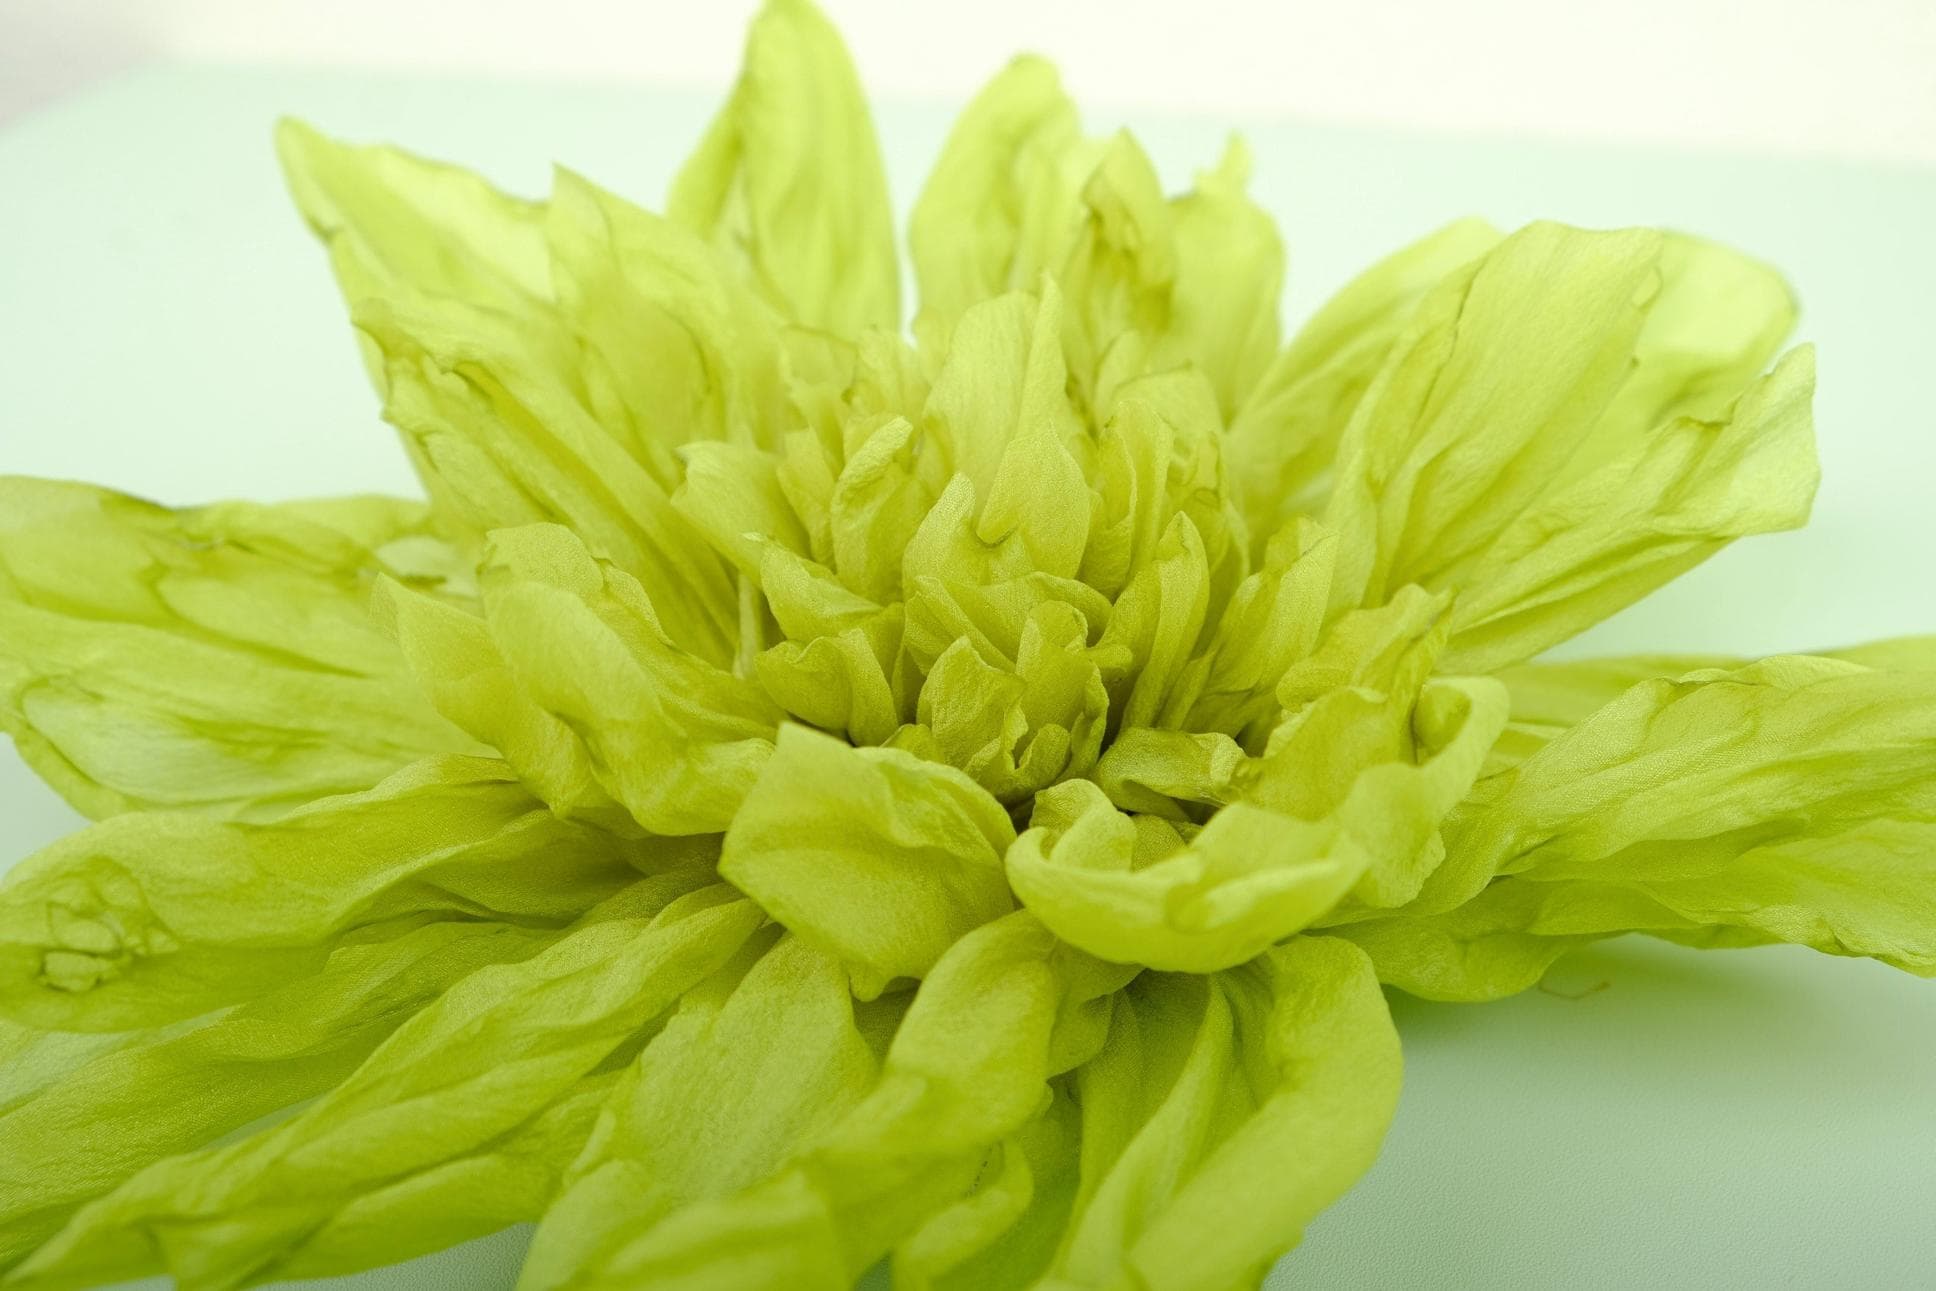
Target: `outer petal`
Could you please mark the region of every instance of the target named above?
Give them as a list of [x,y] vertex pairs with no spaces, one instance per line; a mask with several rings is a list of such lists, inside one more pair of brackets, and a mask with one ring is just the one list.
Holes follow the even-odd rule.
[[616,1072],[597,1072],[577,1080],[548,1105],[515,1128],[429,1170],[378,1183],[345,1202],[273,1267],[278,1282],[332,1277],[393,1264],[535,1220],[557,1191],[563,1172],[592,1129],[595,1118],[617,1080]]
[[992,1151],[973,1190],[930,1216],[892,1251],[892,1272],[895,1291],[1017,1291],[1034,1285],[1051,1260],[1067,1225],[1079,1182],[1080,1126],[1071,1077],[1053,1081],[1043,1110]]
[[1177,266],[1169,330],[1152,357],[1159,364],[1172,357],[1195,363],[1211,380],[1226,421],[1244,405],[1276,353],[1279,340],[1279,302],[1284,272],[1285,251],[1273,220],[1242,191],[1251,170],[1249,152],[1234,138],[1216,169],[1199,173],[1194,191],[1174,201]]
[[1448,834],[1449,858],[1407,914],[1345,931],[1372,951],[1387,979],[1433,996],[1487,998],[1529,985],[1569,940],[1640,930],[1716,946],[1790,940],[1832,953],[1867,955],[1921,974],[1936,972],[1936,674],[1925,668],[1878,669],[1821,657],[1781,657],[1729,671],[1712,669],[1641,683],[1485,786]]
[[1043,59],[1026,57],[1014,61],[979,93],[957,122],[913,210],[908,237],[922,302],[916,328],[926,345],[943,352],[957,319],[972,306],[1015,287],[1028,287],[1053,260],[1066,233],[1058,217],[1074,197],[1082,175],[1069,173],[1063,158],[1081,139],[1076,109],[1061,88],[1055,69]]
[[[1622,606],[1741,534],[1791,526],[1804,519],[1816,476],[1806,400],[1813,381],[1806,355],[1792,359],[1734,401],[1714,388],[1735,390],[1765,360],[1791,311],[1771,272],[1720,249],[1637,230],[1596,234],[1536,223],[1447,279],[1424,300],[1359,407],[1343,442],[1327,522],[1340,533],[1342,557],[1333,605],[1380,599],[1401,582],[1462,591],[1450,663],[1461,668],[1491,668],[1523,658]],[[1688,319],[1704,307],[1723,312],[1730,344],[1719,355],[1687,352]],[[1717,278],[1750,284],[1752,326],[1734,328],[1735,296],[1711,291]]]
[[438,300],[401,291],[356,303],[353,318],[381,355],[385,414],[416,447],[434,499],[476,537],[498,528],[554,521],[573,530],[591,550],[639,579],[651,593],[667,628],[684,647],[718,662],[731,657],[737,632],[736,601],[728,570],[671,502],[667,492],[597,417],[580,387],[576,347],[550,330],[547,320],[482,309],[467,302]]
[[318,968],[339,940],[411,919],[500,915],[539,926],[560,927],[634,878],[644,851],[550,816],[494,760],[454,758],[419,763],[365,794],[325,800],[270,824],[218,822],[187,814],[138,814],[114,818],[52,845],[11,870],[0,894],[0,1010],[34,1025],[73,1030],[119,1030],[182,1018],[261,993]]
[[729,263],[690,230],[659,217],[562,168],[557,171],[544,222],[562,325],[577,338],[577,363],[587,402],[602,425],[617,434],[663,488],[673,489],[680,475],[667,450],[698,439],[773,446],[792,425],[786,421],[780,320],[759,296],[756,285],[739,280]]
[[753,280],[780,311],[801,324],[851,337],[865,327],[899,327],[898,260],[885,176],[867,105],[850,59],[836,31],[807,0],[769,0],[750,29],[741,79],[696,152],[681,172],[668,199],[668,214],[744,260]]
[[476,174],[388,147],[350,145],[331,139],[299,121],[285,120],[278,125],[276,146],[294,201],[313,230],[327,245],[346,295],[353,300],[400,287],[502,307],[521,308],[550,294],[540,206],[501,194]]
[[[488,1179],[507,1143],[529,1137],[577,1150],[554,1109],[620,1045],[731,958],[759,923],[758,911],[719,884],[691,892],[692,877],[645,880],[627,912],[586,924],[529,960],[475,972],[395,1032],[349,1080],[293,1117],[232,1144],[160,1161],[82,1211],[12,1274],[23,1288],[81,1287],[164,1269],[192,1286],[226,1289],[302,1267],[390,1259],[425,1216],[440,1217],[439,1242],[477,1235],[509,1221],[471,1163],[482,1161]],[[332,1240],[347,1216],[354,1217],[360,1240],[324,1260],[308,1246],[319,1234]],[[362,1198],[376,1188],[411,1204],[369,1206]],[[573,1115],[580,1127],[596,1101],[588,1098]]]
[[790,937],[756,939],[712,981],[692,991],[614,1088],[591,1135],[539,1229],[519,1285],[529,1291],[574,1285],[581,1270],[598,1265],[630,1237],[684,1205],[737,1191],[765,1179],[846,1112],[872,1087],[879,1061],[857,1027],[846,974],[840,962]]
[[1488,774],[1510,768],[1638,683],[1666,677],[1677,677],[1700,669],[1737,667],[1748,661],[1722,655],[1643,655],[1515,665],[1496,674],[1510,694],[1510,720],[1493,752]]
[[1472,592],[1459,600],[1446,667],[1478,673],[1531,657],[1623,608],[1709,557],[1735,538],[1797,527],[1805,521],[1818,480],[1810,408],[1814,385],[1814,351],[1803,346],[1787,354],[1766,377],[1750,384],[1735,403],[1708,419],[1679,415],[1614,458],[1525,511],[1502,532],[1472,575]]
[[722,831],[768,754],[779,711],[755,684],[685,650],[669,633],[656,602],[635,578],[593,556],[571,531],[552,525],[533,525],[494,532],[482,572],[485,614],[482,622],[391,589],[390,600],[410,662],[443,712],[479,737],[497,744],[528,784],[561,812],[607,825],[628,813],[636,828],[672,836]]
[[137,1170],[173,1153],[190,1151],[258,1119],[322,1094],[343,1079],[396,1027],[464,976],[486,965],[528,957],[560,934],[498,921],[443,921],[408,929],[391,938],[339,947],[317,973],[276,989],[191,1030],[130,1037],[89,1037],[101,1051],[33,1095],[0,1111],[0,1272],[59,1229],[78,1206],[110,1190]]
[[923,978],[958,938],[1013,909],[1000,860],[1014,833],[1005,808],[963,773],[892,749],[862,749],[791,724],[782,729],[777,749],[727,831],[718,871],[804,940],[852,965],[858,992],[870,998],[897,977]]
[[1118,997],[1109,1043],[1080,1073],[1082,1175],[1073,1218],[1049,1271],[1036,1285],[1044,1291],[1137,1287],[1155,1291],[1216,1291],[1257,1283],[1274,1260],[1298,1242],[1307,1223],[1348,1189],[1373,1162],[1399,1098],[1399,1043],[1367,958],[1344,941],[1305,937],[1289,942],[1253,964],[1206,979],[1149,976]]
[[1106,1006],[1102,998],[1126,976],[1058,945],[1029,915],[1017,914],[979,929],[957,943],[924,981],[891,1045],[875,1089],[782,1172],[732,1196],[695,1204],[630,1239],[576,1285],[588,1291],[646,1286],[696,1291],[724,1286],[782,1285],[807,1291],[845,1291],[866,1268],[935,1213],[968,1194],[991,1147],[1023,1129],[1047,1098],[1047,1080],[1094,1054]]
[[1227,450],[1232,482],[1239,493],[1253,536],[1259,539],[1274,533],[1291,513],[1314,509],[1314,487],[1331,468],[1338,443],[1358,403],[1424,295],[1451,272],[1489,250],[1502,236],[1483,221],[1471,219],[1452,224],[1389,256],[1355,278],[1324,304],[1271,363],[1230,422]]
[[478,748],[427,706],[404,670],[402,657],[367,612],[370,579],[389,574],[437,596],[468,581],[453,553],[431,534],[421,504],[373,498],[267,506],[232,504],[175,510],[79,484],[0,478],[0,721],[31,766],[80,810],[97,817],[141,807],[178,807],[252,818],[270,817],[316,796],[365,789],[417,756]]

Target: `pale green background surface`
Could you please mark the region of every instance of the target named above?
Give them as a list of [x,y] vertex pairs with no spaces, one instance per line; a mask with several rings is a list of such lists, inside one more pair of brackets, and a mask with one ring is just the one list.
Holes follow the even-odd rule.
[[[1543,990],[1484,1007],[1393,1002],[1407,1052],[1406,1094],[1382,1158],[1358,1189],[1318,1221],[1270,1285],[1402,1288],[1936,1287],[1936,983],[1792,949],[1703,953],[1630,939],[1564,962]],[[402,455],[378,419],[325,265],[284,200],[269,144],[270,122],[289,111],[349,137],[388,138],[478,167],[510,188],[539,193],[554,158],[652,205],[713,106],[704,96],[548,85],[175,68],[122,80],[0,130],[0,471],[92,479],[177,504],[240,494],[262,498],[414,488]],[[1364,263],[1451,217],[1476,212],[1506,225],[1543,215],[1588,224],[1661,223],[1723,238],[1783,266],[1803,294],[1805,336],[1822,345],[1818,421],[1826,480],[1809,530],[1742,544],[1569,648],[1572,653],[1674,648],[1768,652],[1936,629],[1936,382],[1936,172],[1251,125],[1258,198],[1281,219],[1291,249],[1294,320]],[[513,1232],[401,1267],[316,1285],[373,1290],[510,1287],[523,1238]],[[79,823],[6,750],[0,748],[0,868]],[[881,122],[897,199],[904,209],[945,131],[946,112],[888,104]],[[1134,118],[1173,187],[1219,151],[1224,122]]]

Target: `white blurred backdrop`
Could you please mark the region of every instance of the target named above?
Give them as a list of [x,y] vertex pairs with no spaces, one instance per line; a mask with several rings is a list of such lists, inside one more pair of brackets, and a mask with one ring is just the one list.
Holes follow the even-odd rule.
[[[1019,48],[1051,55],[1083,103],[1515,134],[1628,140],[1788,154],[1936,163],[1936,0],[1345,0],[1340,4],[1251,0],[822,0],[851,42],[865,80],[878,95],[961,98]],[[751,0],[0,0],[0,120],[125,68],[161,61],[372,66],[682,85],[720,85],[731,78]]]

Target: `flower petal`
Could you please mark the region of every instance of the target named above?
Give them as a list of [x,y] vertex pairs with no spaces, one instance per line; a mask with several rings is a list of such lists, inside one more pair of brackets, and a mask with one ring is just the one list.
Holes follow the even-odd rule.
[[119,1030],[184,1018],[261,993],[318,968],[339,941],[391,923],[429,917],[492,917],[557,928],[634,879],[650,861],[644,844],[622,844],[601,832],[558,820],[530,797],[495,759],[447,758],[418,763],[364,794],[326,799],[269,824],[213,821],[184,813],[125,814],[68,837],[14,867],[0,891],[0,1011],[33,1025],[72,1030]]
[[0,480],[0,722],[31,766],[83,812],[98,817],[144,807],[192,808],[220,816],[266,819],[317,796],[363,790],[420,755],[478,750],[429,708],[408,679],[401,656],[367,611],[369,582],[381,574],[407,580],[432,597],[463,590],[469,574],[432,531],[421,504],[372,497],[271,506],[230,504],[175,510],[84,485],[9,477]]
[[1374,1160],[1399,1098],[1399,1044],[1368,959],[1353,946],[1331,938],[1299,937],[1251,964],[1206,978],[1148,974],[1118,996],[1108,1045],[1079,1072],[1081,1183],[1072,1218],[1050,1268],[1034,1286],[1053,1291],[1135,1286],[1153,1291],[1214,1291],[1257,1283],[1275,1260],[1299,1241],[1304,1226],[1352,1185]]
[[400,292],[356,304],[353,319],[381,355],[385,415],[416,447],[434,499],[477,538],[492,530],[551,521],[570,527],[593,552],[618,565],[646,585],[667,629],[684,647],[718,662],[731,658],[738,629],[736,596],[727,566],[672,504],[668,493],[594,414],[579,386],[576,348],[538,320]]
[[725,1285],[783,1285],[809,1291],[844,1291],[874,1262],[933,1215],[970,1192],[988,1151],[1029,1124],[1048,1097],[1048,1080],[1093,1055],[1108,996],[1126,975],[1061,946],[1031,917],[1018,913],[979,928],[955,944],[922,983],[888,1051],[880,1078],[868,1095],[778,1174],[730,1196],[697,1202],[631,1238],[573,1284],[585,1291],[613,1291],[642,1286],[694,1291]]
[[1369,862],[1365,852],[1334,818],[1310,823],[1240,802],[1223,807],[1187,842],[1159,818],[1125,816],[1089,781],[1070,781],[1038,794],[1032,825],[1007,853],[1009,881],[1023,905],[1066,941],[1110,962],[1146,965],[1170,971],[1203,973],[1245,962],[1279,939],[1309,926],[1333,908],[1364,872]]
[[668,215],[745,260],[751,278],[783,314],[807,326],[851,337],[866,327],[899,328],[898,261],[885,176],[866,100],[839,34],[807,0],[768,0],[749,30],[743,71],[731,97],[676,180],[668,200]]
[[[1802,350],[1742,392],[1793,315],[1785,290],[1767,269],[1719,248],[1641,230],[1595,233],[1534,223],[1446,279],[1423,300],[1355,414],[1339,450],[1339,472],[1326,515],[1343,552],[1333,605],[1376,602],[1403,582],[1461,592],[1448,667],[1481,671],[1521,660],[1623,606],[1741,535],[1794,526],[1805,517],[1816,477],[1808,410],[1813,360]],[[1703,309],[1721,317],[1718,352],[1693,347]]]
[[[351,1251],[378,1261],[413,1241],[408,1227],[440,1214],[440,1242],[481,1234],[507,1221],[467,1166],[482,1159],[488,1176],[507,1137],[532,1136],[577,1149],[552,1110],[616,1049],[732,957],[761,921],[757,909],[717,883],[694,890],[695,876],[645,879],[611,916],[588,922],[528,960],[476,971],[402,1026],[343,1084],[287,1120],[228,1145],[163,1159],[86,1208],[15,1271],[13,1279],[28,1287],[87,1286],[163,1270],[192,1285],[221,1289],[276,1276],[285,1265],[301,1267],[308,1243],[345,1213],[362,1217],[363,1243],[332,1255],[326,1267],[343,1268]],[[375,1188],[418,1204],[362,1209],[362,1198]]]
[[353,300],[399,288],[516,309],[549,296],[549,273],[542,229],[543,207],[499,193],[480,177],[461,168],[426,160],[391,147],[350,145],[330,138],[301,122],[285,118],[277,127],[276,147],[293,199],[314,232],[326,243],[346,296]]
[[[258,1119],[322,1094],[343,1079],[396,1027],[468,973],[489,964],[525,958],[559,936],[555,931],[500,922],[466,920],[429,923],[380,940],[337,947],[321,969],[185,1032],[99,1038],[115,1046],[70,1070],[55,1082],[0,1114],[0,1271],[59,1230],[76,1207],[110,1190],[138,1170],[172,1153],[190,1151]],[[87,1151],[74,1151],[77,1136],[84,1136]]]
[[[1490,998],[1529,986],[1560,951],[1575,941],[1636,929],[1709,946],[1791,941],[1830,953],[1869,956],[1922,975],[1936,971],[1936,680],[1925,651],[1919,667],[1870,667],[1823,657],[1776,657],[1730,671],[1711,669],[1641,683],[1485,785],[1448,832],[1448,858],[1416,902],[1399,916],[1339,930],[1370,949],[1387,981],[1436,998]],[[1908,646],[1875,658],[1918,654]]]
[[787,425],[780,321],[751,284],[739,280],[728,262],[693,233],[562,168],[556,170],[544,227],[558,307],[556,326],[573,335],[575,364],[587,405],[600,424],[631,452],[662,489],[674,490],[681,474],[670,450],[697,440],[773,447]]
[[1064,204],[1072,202],[1083,175],[1070,173],[1063,160],[1081,138],[1076,108],[1063,92],[1053,66],[1038,57],[1018,58],[991,81],[960,115],[913,209],[908,236],[921,298],[916,330],[926,346],[945,353],[956,322],[970,307],[1017,287],[1032,287],[1042,270],[1052,268],[1063,232],[1059,218]]
[[1279,304],[1286,256],[1273,219],[1243,192],[1250,170],[1250,153],[1234,138],[1216,169],[1199,173],[1194,190],[1173,203],[1177,262],[1168,330],[1151,357],[1154,364],[1167,367],[1174,361],[1192,362],[1210,378],[1226,421],[1244,406],[1275,355],[1279,339]]
[[755,684],[687,652],[672,638],[655,602],[637,580],[591,554],[572,532],[555,525],[533,525],[493,532],[481,574],[485,614],[481,625],[392,588],[388,598],[412,665],[443,712],[480,738],[496,743],[535,791],[563,812],[609,826],[620,805],[638,826],[655,834],[688,835],[722,831],[765,760],[779,712]]
[[957,939],[1013,908],[1000,862],[1014,830],[1001,804],[961,772],[891,749],[861,749],[802,727],[783,726],[776,750],[726,831],[719,874],[760,903],[777,922],[851,966],[857,993],[870,999],[895,978],[923,978]]
[[1785,355],[1768,376],[1749,384],[1738,400],[1710,420],[1678,415],[1606,463],[1529,508],[1499,534],[1457,606],[1447,668],[1483,673],[1536,655],[1625,607],[1704,560],[1738,537],[1799,527],[1807,517],[1817,480],[1810,407],[1814,386],[1814,351],[1805,345]]
[[946,363],[936,378],[923,414],[954,467],[955,477],[905,545],[903,583],[928,576],[987,582],[1039,573],[1068,578],[1077,573],[1089,533],[1089,490],[1069,444],[1081,431],[1067,396],[1060,327],[1062,296],[1046,281],[1040,298],[1014,292],[974,306],[960,320]]
[[1249,757],[1231,737],[1137,728],[1120,735],[1095,769],[1095,782],[1067,782],[1038,793],[1032,826],[1007,853],[1009,883],[1027,907],[1062,938],[1106,960],[1205,973],[1245,962],[1276,941],[1316,924],[1367,918],[1413,899],[1445,855],[1438,828],[1474,783],[1507,716],[1507,693],[1490,679],[1430,679],[1429,674],[1444,637],[1444,600],[1410,587],[1388,606],[1343,615],[1318,650],[1291,667],[1277,683],[1284,714],[1258,757]]
[[1227,445],[1232,481],[1255,537],[1271,535],[1293,514],[1315,510],[1315,487],[1332,467],[1337,445],[1355,409],[1424,295],[1454,270],[1488,251],[1502,236],[1482,220],[1468,219],[1450,225],[1392,254],[1357,276],[1321,307],[1268,367],[1230,421]]
[[579,1272],[599,1264],[632,1236],[683,1206],[761,1182],[849,1110],[872,1087],[879,1063],[857,1026],[846,973],[839,961],[788,937],[756,939],[712,981],[689,992],[671,1018],[619,1080],[600,1114],[597,1130],[566,1176],[565,1186],[540,1225],[519,1285],[528,1291],[576,1285]]

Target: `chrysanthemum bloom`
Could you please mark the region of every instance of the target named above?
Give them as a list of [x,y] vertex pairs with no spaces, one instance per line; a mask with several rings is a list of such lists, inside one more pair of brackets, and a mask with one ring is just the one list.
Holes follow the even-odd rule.
[[370,1266],[537,1219],[524,1288],[843,1288],[885,1256],[901,1288],[1218,1291],[1251,1284],[1372,1161],[1399,1092],[1399,1052],[1379,983],[1438,999],[1489,999],[1530,986],[1566,948],[1631,929],[1703,946],[1789,941],[1936,971],[1936,651],[1919,642],[1757,662],[1659,657],[1549,666],[1527,661],[1742,536],[1801,523],[1814,486],[1808,351],[1776,356],[1793,308],[1775,274],[1720,247],[1659,232],[1453,226],[1373,267],[1280,347],[1277,235],[1244,193],[1241,151],[1170,200],[1131,139],[1087,140],[1046,65],[1016,62],[967,109],[916,208],[910,237],[920,308],[905,336],[885,184],[864,104],[837,38],[801,0],[776,0],[754,27],[745,76],[657,217],[565,172],[545,204],[505,198],[468,174],[288,126],[280,144],[299,204],[328,246],[380,391],[429,497],[169,509],[79,485],[13,479],[0,494],[0,715],[30,763],[98,824],[19,866],[0,897],[0,1264],[7,1287],[82,1287],[159,1270],[206,1289]]

